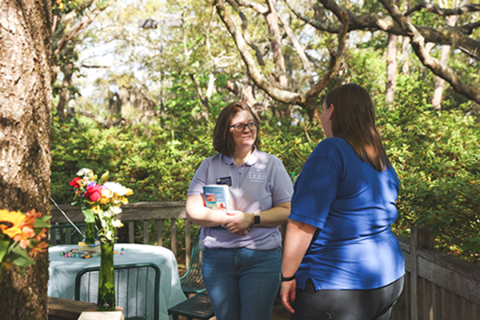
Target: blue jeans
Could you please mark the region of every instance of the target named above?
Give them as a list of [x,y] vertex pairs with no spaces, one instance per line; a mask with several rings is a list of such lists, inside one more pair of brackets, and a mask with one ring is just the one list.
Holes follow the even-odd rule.
[[279,290],[282,255],[281,247],[270,250],[253,250],[244,248],[226,249],[203,249],[203,264],[202,269],[203,279],[214,310],[217,320],[270,320],[275,297]]

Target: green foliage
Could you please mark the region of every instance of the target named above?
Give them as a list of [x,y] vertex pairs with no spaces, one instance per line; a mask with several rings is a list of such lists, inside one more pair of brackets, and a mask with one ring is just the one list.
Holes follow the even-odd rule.
[[405,81],[398,88],[397,94],[399,98],[393,110],[381,105],[378,110],[378,122],[381,126],[387,152],[401,180],[401,190],[398,205],[400,218],[396,226],[396,231],[407,236],[412,225],[427,226],[436,231],[436,247],[444,251],[460,255],[472,261],[480,262],[480,197],[480,167],[478,150],[480,133],[480,128],[474,117],[465,115],[462,111],[458,110],[439,113],[429,105],[429,88],[422,82]]
[[[461,256],[468,260],[478,262],[480,250],[480,205],[480,168],[478,151],[480,130],[475,118],[466,114],[459,108],[453,111],[436,112],[429,104],[432,90],[429,83],[401,76],[397,83],[397,99],[394,105],[385,106],[383,94],[373,95],[377,108],[377,122],[384,138],[386,150],[401,180],[401,187],[398,205],[400,217],[394,229],[399,234],[408,236],[411,225],[428,226],[436,230],[436,247],[444,251]],[[81,117],[64,120],[54,118],[51,131],[52,141],[52,196],[58,203],[68,203],[72,192],[68,184],[75,175],[78,168],[87,167],[100,172],[109,171],[112,179],[134,190],[131,201],[176,201],[185,200],[188,187],[195,171],[205,157],[215,154],[211,141],[213,122],[221,107],[227,103],[222,96],[215,94],[209,121],[196,119],[193,111],[196,107],[187,84],[182,85],[180,79],[172,87],[175,99],[168,103],[168,116],[176,119],[162,127],[158,124],[153,126],[131,125],[120,128],[106,128],[90,119]],[[304,163],[316,145],[324,136],[320,127],[304,121],[300,111],[300,120],[296,126],[291,126],[291,119],[271,118],[261,123],[262,150],[277,156],[282,160],[288,172],[299,173]],[[184,222],[179,220],[177,226],[179,243],[183,243]],[[360,64],[368,63],[368,56],[359,55],[352,57]],[[155,226],[151,225],[149,234],[153,236],[149,243],[155,243]],[[164,240],[169,238],[170,226],[163,226]],[[370,90],[378,92],[380,85],[370,81]],[[170,246],[167,239],[163,246]],[[367,77],[356,79],[368,81]],[[143,234],[141,228],[137,234]]]

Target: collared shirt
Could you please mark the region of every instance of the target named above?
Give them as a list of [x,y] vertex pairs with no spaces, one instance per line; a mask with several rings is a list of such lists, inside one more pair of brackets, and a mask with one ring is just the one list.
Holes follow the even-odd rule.
[[[205,159],[196,172],[191,182],[187,195],[203,195],[203,186],[210,184],[229,184],[233,210],[237,210],[245,212],[258,212],[267,210],[277,205],[291,201],[293,189],[290,179],[281,160],[274,156],[255,149],[252,155],[239,168],[232,158],[219,154]],[[202,228],[202,246],[210,248],[238,248],[243,247],[258,250],[267,250],[277,248],[281,243],[281,236],[278,228],[253,227],[246,236],[239,236],[231,233],[225,229],[219,228]]]

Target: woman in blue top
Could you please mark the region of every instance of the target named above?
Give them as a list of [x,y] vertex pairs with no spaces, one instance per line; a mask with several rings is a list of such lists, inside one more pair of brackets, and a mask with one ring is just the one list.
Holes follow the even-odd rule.
[[390,225],[396,221],[398,214],[395,204],[399,189],[399,180],[385,153],[380,136],[375,127],[374,107],[368,92],[356,84],[346,84],[332,90],[325,98],[321,120],[323,129],[327,138],[319,143],[306,162],[295,184],[286,236],[282,268],[281,299],[286,309],[292,313],[291,319],[386,320],[390,317],[391,308],[403,289],[404,256],[397,240],[391,231]]

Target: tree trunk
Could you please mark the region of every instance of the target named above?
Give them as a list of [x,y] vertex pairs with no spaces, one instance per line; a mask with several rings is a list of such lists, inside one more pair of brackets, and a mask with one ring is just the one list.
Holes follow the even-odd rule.
[[[0,209],[26,211],[33,208],[45,214],[49,214],[50,176],[50,113],[51,91],[50,85],[51,29],[52,18],[51,9],[51,1],[3,0],[0,3],[0,133]],[[41,254],[36,260],[36,264],[26,269],[24,278],[16,268],[2,270],[0,281],[0,318],[5,319],[47,320],[48,254]]]
[[389,33],[388,38],[386,57],[387,62],[386,79],[386,103],[389,104],[394,102],[395,98],[396,77],[397,73],[397,65],[396,61],[397,51],[397,36]]
[[[432,100],[432,106],[439,111],[441,110],[441,104],[445,80],[439,77],[437,77],[435,82],[434,93]],[[440,59],[440,64],[442,68],[447,68],[448,57],[450,50],[450,46],[444,44],[442,47]],[[449,16],[447,19],[447,25],[451,26],[455,26],[459,16],[455,15],[456,16]],[[468,5],[470,2],[470,0],[463,0],[460,7]]]
[[409,54],[408,49],[410,41],[408,37],[404,36],[402,38],[402,72],[404,75],[408,75],[409,73]]
[[67,101],[68,91],[68,87],[71,85],[73,64],[69,63],[61,67],[64,77],[64,78],[62,82],[62,90],[60,93],[59,97],[59,101],[57,105],[57,110],[58,114],[61,118],[66,116],[66,112],[65,108]]

